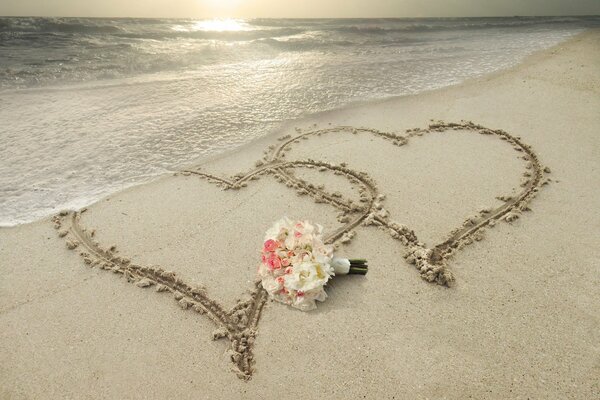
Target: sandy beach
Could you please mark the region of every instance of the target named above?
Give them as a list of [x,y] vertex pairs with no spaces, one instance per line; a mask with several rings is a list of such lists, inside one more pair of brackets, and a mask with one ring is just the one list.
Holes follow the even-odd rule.
[[[274,398],[457,399],[600,399],[600,249],[598,245],[600,184],[600,30],[590,30],[552,48],[532,55],[517,67],[436,91],[355,106],[294,121],[276,133],[153,182],[120,192],[81,210],[69,210],[53,218],[0,231],[0,399],[270,399]],[[340,255],[368,258],[371,269],[367,276],[337,277],[328,288],[329,298],[314,311],[304,313],[266,299],[266,295],[254,282],[264,231],[283,215],[322,223]]]

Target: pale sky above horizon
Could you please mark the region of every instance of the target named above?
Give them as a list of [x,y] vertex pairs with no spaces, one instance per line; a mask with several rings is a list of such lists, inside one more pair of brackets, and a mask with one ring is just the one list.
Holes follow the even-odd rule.
[[437,17],[539,15],[600,15],[600,0],[99,0],[95,1],[69,0],[0,0],[0,16],[39,16],[142,17],[224,18],[281,17],[300,18],[309,17]]

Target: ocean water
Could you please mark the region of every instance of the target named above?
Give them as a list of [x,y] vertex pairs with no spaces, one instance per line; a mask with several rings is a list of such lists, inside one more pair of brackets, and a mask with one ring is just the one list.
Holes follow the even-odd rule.
[[458,83],[470,78],[515,65],[528,54],[556,44],[589,27],[600,25],[599,17],[564,17],[554,18],[386,19],[323,19],[315,20],[277,19],[227,20],[42,18],[0,18],[0,227],[35,221],[64,208],[81,207],[118,190],[147,181],[212,154],[228,150],[272,131],[285,122],[313,113],[343,107],[351,103],[410,94]]

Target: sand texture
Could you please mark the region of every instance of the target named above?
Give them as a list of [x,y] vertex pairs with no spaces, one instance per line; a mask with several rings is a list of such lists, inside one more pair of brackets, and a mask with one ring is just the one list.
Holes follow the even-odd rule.
[[[442,90],[325,113],[299,121],[230,154],[209,159],[154,182],[118,193],[82,210],[67,210],[46,221],[0,230],[0,399],[93,398],[243,398],[494,399],[559,398],[588,399],[600,397],[600,249],[598,245],[600,193],[600,31],[590,31],[554,48],[533,55],[516,68]],[[370,272],[366,277],[337,277],[328,288],[329,299],[307,314],[270,301],[254,277],[264,230],[283,215],[324,224],[328,242],[335,245],[339,255],[369,258]]]

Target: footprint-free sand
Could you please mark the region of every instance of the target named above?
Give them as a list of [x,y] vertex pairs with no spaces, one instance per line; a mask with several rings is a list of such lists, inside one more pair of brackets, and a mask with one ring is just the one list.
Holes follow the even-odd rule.
[[[600,245],[600,201],[600,31],[594,30],[532,56],[517,67],[446,89],[329,112],[290,123],[278,132],[228,154],[209,159],[154,182],[118,193],[82,210],[74,210],[40,222],[0,230],[0,399],[88,398],[248,398],[488,399],[551,398],[591,399],[600,396]],[[263,232],[282,215],[321,223],[339,255],[367,258],[371,269],[366,277],[336,277],[328,287],[329,298],[315,311],[304,313],[268,300],[254,281]]]

